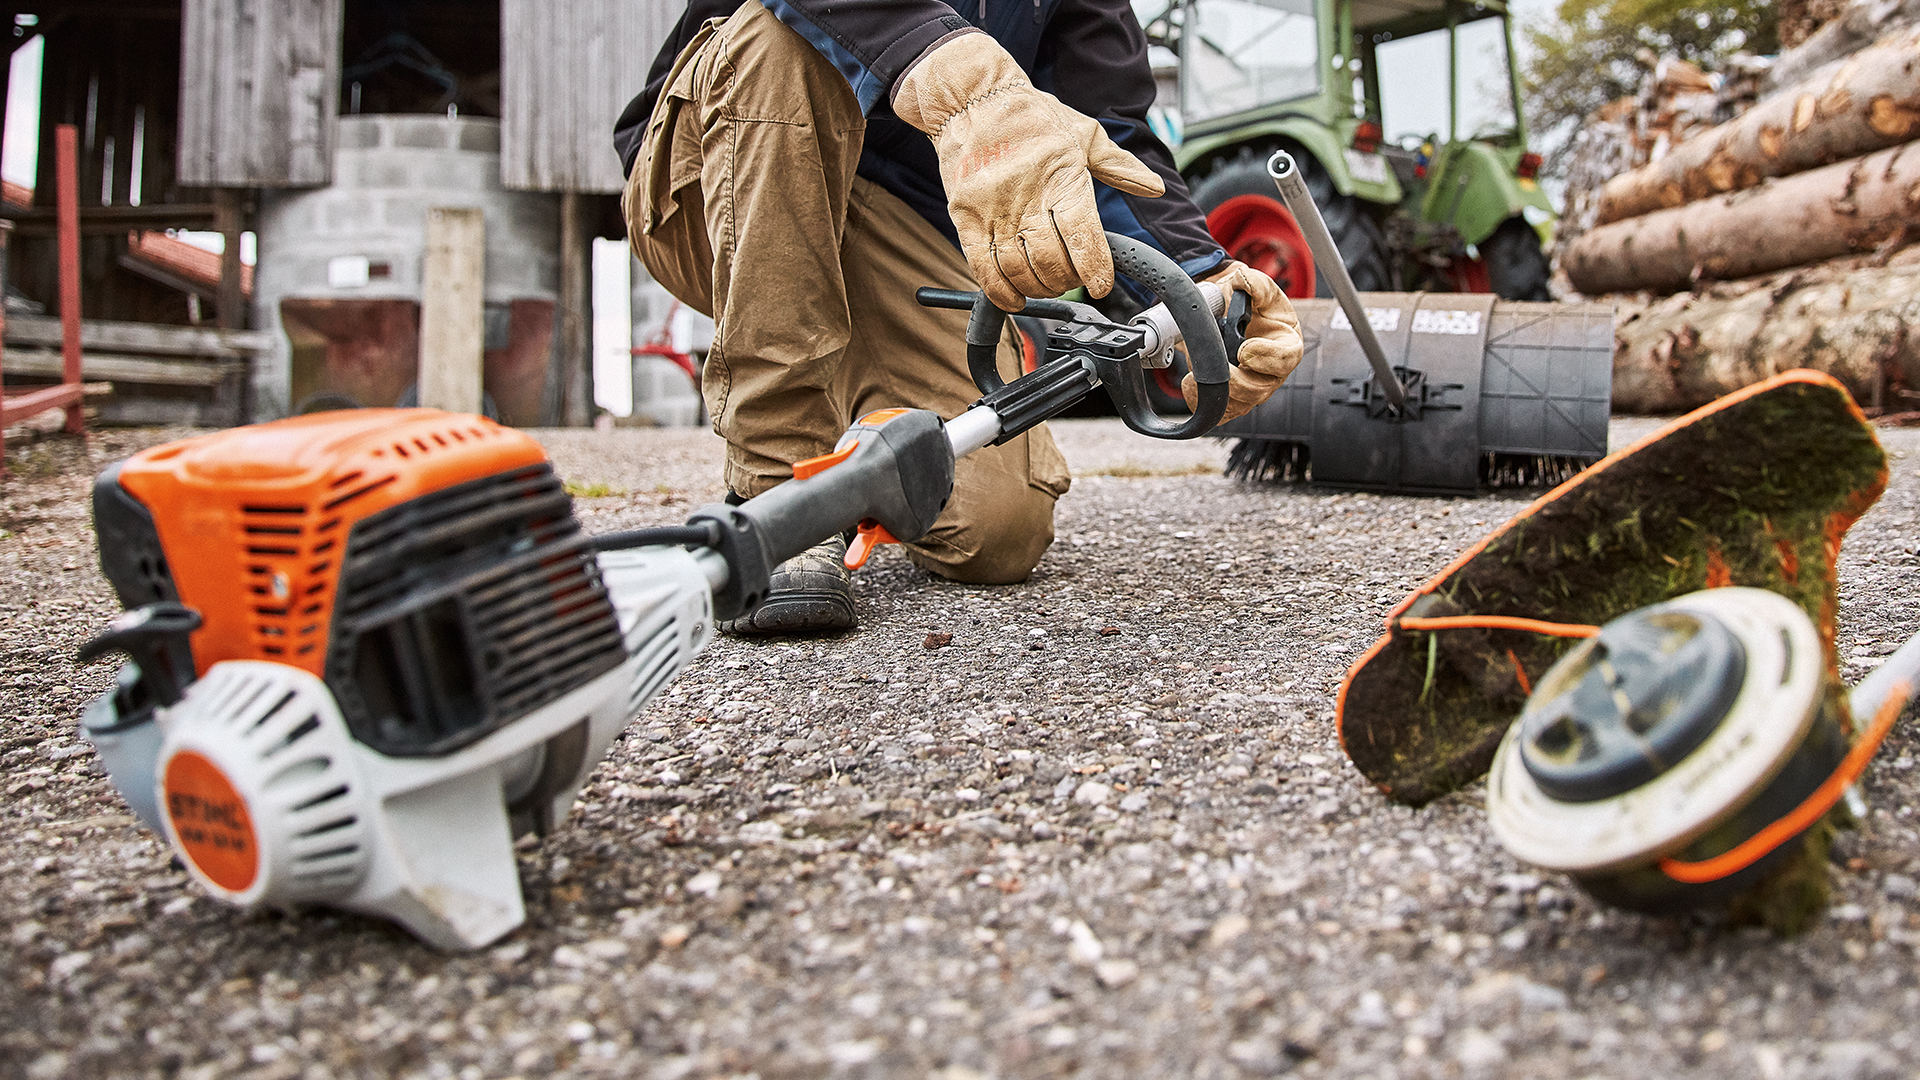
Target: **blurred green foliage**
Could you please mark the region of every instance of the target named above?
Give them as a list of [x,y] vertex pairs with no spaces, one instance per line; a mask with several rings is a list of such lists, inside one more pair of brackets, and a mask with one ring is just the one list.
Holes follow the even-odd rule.
[[1764,55],[1779,51],[1776,5],[1768,0],[1736,0],[1704,6],[1682,0],[1563,0],[1549,19],[1523,24],[1523,78],[1529,127],[1540,133],[1557,133],[1544,141],[1560,153],[1550,153],[1545,172],[1556,175],[1570,141],[1566,135],[1607,102],[1636,93],[1653,60],[1670,57],[1686,60],[1710,72],[1729,54],[1742,51]]

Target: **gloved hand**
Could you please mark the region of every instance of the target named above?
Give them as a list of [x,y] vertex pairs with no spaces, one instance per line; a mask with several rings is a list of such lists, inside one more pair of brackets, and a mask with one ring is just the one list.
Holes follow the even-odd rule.
[[1003,310],[1018,311],[1028,297],[1053,297],[1083,284],[1094,297],[1106,296],[1114,282],[1114,270],[1096,206],[1093,178],[1135,195],[1159,196],[1166,190],[1160,176],[1110,140],[1098,122],[1034,88],[1011,55],[985,33],[967,33],[934,49],[897,81],[893,107],[898,117],[932,137],[962,250],[985,294]]
[[[1217,284],[1232,302],[1231,291],[1245,292],[1249,298],[1249,316],[1244,341],[1229,375],[1229,401],[1221,422],[1226,422],[1243,415],[1269,398],[1301,361],[1303,347],[1297,317],[1289,300],[1271,278],[1237,261],[1228,260],[1221,269],[1203,280]],[[1182,382],[1183,395],[1190,408],[1197,408],[1197,385],[1191,373]]]

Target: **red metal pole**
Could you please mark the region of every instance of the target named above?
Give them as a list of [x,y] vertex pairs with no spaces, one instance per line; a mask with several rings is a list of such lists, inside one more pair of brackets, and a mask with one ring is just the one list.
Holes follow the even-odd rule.
[[[77,386],[83,381],[81,353],[81,310],[79,268],[79,236],[77,186],[77,132],[74,125],[64,124],[56,128],[56,187],[60,305],[62,327],[63,382]],[[77,397],[66,409],[66,432],[77,434],[83,431],[83,404]]]

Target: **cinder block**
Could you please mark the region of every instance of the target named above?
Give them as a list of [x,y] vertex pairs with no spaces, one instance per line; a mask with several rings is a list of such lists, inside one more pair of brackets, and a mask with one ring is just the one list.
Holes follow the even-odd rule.
[[338,150],[346,151],[361,150],[377,148],[381,144],[382,129],[379,123],[368,118],[354,117],[341,117],[338,122],[336,145]]
[[425,116],[392,116],[387,119],[392,126],[390,132],[392,146],[402,148],[435,149],[449,149],[456,145],[458,134],[457,122],[450,122],[444,118]]
[[391,151],[373,151],[339,155],[336,159],[336,189],[404,189],[416,186],[416,173]]
[[327,201],[321,208],[322,233],[344,239],[353,239],[363,236],[371,229],[378,229],[385,226],[380,202],[372,199],[335,197]]
[[457,142],[457,148],[463,151],[473,151],[498,155],[502,146],[499,122],[479,119],[461,121]]

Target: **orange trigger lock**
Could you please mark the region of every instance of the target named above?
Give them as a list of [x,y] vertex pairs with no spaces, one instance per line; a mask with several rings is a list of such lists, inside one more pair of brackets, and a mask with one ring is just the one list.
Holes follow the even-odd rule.
[[861,522],[857,528],[855,538],[848,548],[843,564],[850,570],[861,568],[878,545],[900,542],[878,523],[869,519]]
[[846,460],[858,447],[857,441],[827,454],[793,463],[793,479],[806,479]]

